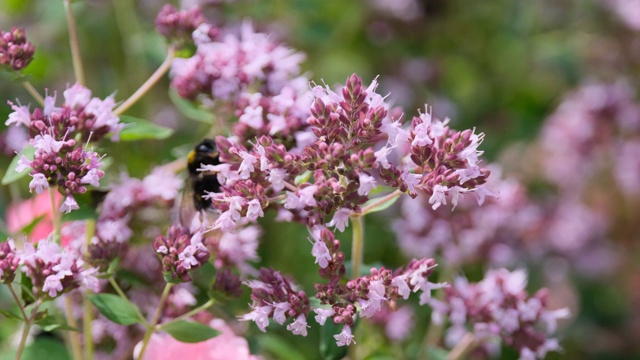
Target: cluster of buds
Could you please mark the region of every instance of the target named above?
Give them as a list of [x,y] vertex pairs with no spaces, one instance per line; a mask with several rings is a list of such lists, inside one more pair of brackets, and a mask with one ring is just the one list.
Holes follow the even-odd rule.
[[100,140],[108,134],[112,134],[112,139],[116,140],[119,132],[124,126],[112,112],[115,102],[112,96],[104,100],[91,96],[91,91],[78,83],[64,91],[65,103],[60,107],[55,106],[56,96],[47,96],[44,101],[44,109],[37,108],[31,113],[28,106],[21,106],[10,103],[14,112],[9,115],[6,125],[23,125],[29,130],[30,136],[29,142],[36,149],[33,161],[22,155],[15,170],[20,172],[30,167],[32,179],[29,188],[40,193],[50,186],[57,186],[60,192],[66,197],[59,210],[69,212],[79,207],[73,196],[87,191],[86,185],[99,186],[100,179],[104,176],[104,172],[100,170],[102,157],[97,153],[88,149],[86,143]]
[[[282,142],[267,135],[260,136],[255,143],[244,144],[220,137],[216,139],[222,164],[202,166],[201,171],[216,172],[223,189],[221,193],[209,195],[214,207],[223,213],[213,226],[226,230],[262,215],[262,208],[272,203],[266,200],[284,195],[283,211],[289,213],[288,219],[298,220],[311,227],[326,224],[329,216],[334,215],[329,225],[343,231],[351,214],[360,213],[371,192],[381,182],[415,196],[418,190],[428,196],[434,209],[447,202],[447,196],[455,206],[460,195],[473,192],[481,203],[488,194],[481,185],[486,182],[490,170],[480,167],[478,146],[484,137],[469,130],[458,133],[427,113],[413,119],[411,129],[404,129],[400,121],[401,114],[389,111],[383,97],[375,92],[377,85],[375,80],[367,89],[363,86],[361,78],[354,74],[347,79],[346,85],[337,94],[327,87],[316,86],[313,90],[316,98],[311,107],[308,121],[312,132],[310,141],[303,149],[289,148]],[[399,151],[396,163],[388,157],[395,148]],[[385,139],[387,143],[375,150]]]
[[205,22],[203,15],[198,7],[183,11],[178,11],[176,8],[169,4],[165,4],[157,16],[155,22],[156,30],[168,40],[171,42],[183,43],[187,41],[191,40],[191,36],[198,26]]
[[16,27],[14,27],[9,31],[5,32],[0,29],[0,67],[4,67],[15,71],[19,71],[27,66],[32,61],[35,50],[34,45],[26,39],[25,30]]
[[158,236],[154,242],[153,246],[162,264],[162,268],[164,277],[167,282],[172,283],[186,282],[191,280],[188,273],[193,270],[199,267],[209,259],[209,252],[202,242],[202,233],[198,232],[191,234],[188,229],[177,226],[171,226],[168,230],[166,236]]
[[17,268],[20,263],[20,257],[16,253],[13,240],[9,238],[7,241],[0,243],[0,282],[6,284],[10,284],[14,280],[15,276],[15,272]]
[[85,263],[81,260],[79,254],[69,249],[63,249],[52,240],[48,239],[39,241],[35,246],[30,243],[26,243],[23,251],[20,255],[21,260],[22,270],[30,279],[33,285],[32,291],[35,297],[48,297],[53,298],[77,288],[83,287],[93,291],[99,291],[99,284],[97,278],[95,277],[96,269],[89,267],[85,267]]
[[567,309],[547,310],[547,293],[545,289],[540,290],[533,297],[526,294],[527,273],[522,270],[511,272],[503,268],[488,272],[482,281],[476,284],[469,284],[465,278],[457,278],[451,286],[445,290],[444,303],[432,298],[429,302],[434,310],[432,321],[441,325],[446,315],[452,324],[447,333],[446,341],[449,346],[457,344],[470,328],[479,343],[488,343],[497,339],[520,352],[520,359],[541,359],[550,351],[560,350],[557,340],[549,336],[555,332],[557,320],[568,317],[569,313]]
[[252,307],[253,311],[242,316],[239,320],[248,321],[254,321],[260,330],[264,332],[269,323],[269,319],[272,318],[281,325],[288,319],[295,319],[292,323],[287,326],[287,329],[296,335],[307,336],[307,327],[306,317],[310,309],[309,299],[304,291],[297,291],[291,281],[285,277],[279,272],[272,269],[262,268],[257,280],[248,281],[247,284],[252,290],[251,298],[253,301]]

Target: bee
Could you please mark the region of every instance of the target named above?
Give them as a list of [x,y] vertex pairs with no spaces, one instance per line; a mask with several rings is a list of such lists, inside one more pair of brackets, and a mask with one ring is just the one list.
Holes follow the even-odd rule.
[[180,208],[180,223],[184,226],[190,226],[194,216],[198,211],[201,215],[211,207],[211,202],[202,197],[209,192],[220,192],[220,185],[216,174],[207,173],[197,170],[203,165],[220,165],[219,154],[215,143],[213,139],[205,138],[194,147],[189,153],[187,157],[187,165],[188,175],[184,191]]

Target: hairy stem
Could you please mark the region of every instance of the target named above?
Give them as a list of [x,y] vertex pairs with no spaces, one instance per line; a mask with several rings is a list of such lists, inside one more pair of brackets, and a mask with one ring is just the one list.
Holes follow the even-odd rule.
[[475,336],[471,333],[466,333],[459,343],[451,350],[447,356],[446,360],[457,360],[465,358],[468,353],[475,347]]
[[364,235],[363,216],[356,216],[351,218],[352,228],[352,252],[351,256],[352,268],[352,277],[357,278],[360,274],[360,268],[363,260],[364,240]]
[[64,5],[66,13],[69,34],[69,38],[72,55],[74,73],[76,80],[79,84],[84,85],[85,83],[84,71],[82,63],[78,38],[77,33],[77,28],[74,15],[71,6],[71,0],[64,0]]
[[215,303],[215,299],[211,299],[207,301],[207,302],[200,306],[167,322],[162,324],[165,325],[181,320],[188,318],[199,313],[204,310],[205,310],[210,307]]
[[54,230],[53,237],[54,241],[60,243],[61,239],[61,216],[60,212],[56,203],[56,195],[57,187],[49,187],[49,191],[51,204],[52,208],[52,219]]
[[23,86],[29,93],[39,104],[40,106],[44,106],[44,100],[42,96],[40,94],[33,86],[28,80],[23,80],[21,82]]
[[114,115],[119,115],[126,111],[133,105],[156,84],[169,69],[174,58],[175,54],[175,50],[172,46],[168,48],[167,56],[164,61],[156,71],[148,78],[146,82],[141,85],[139,89],[124,102],[113,111]]
[[[69,344],[71,348],[74,360],[82,360],[82,350],[79,332],[73,331],[69,331],[67,332]],[[67,295],[65,298],[65,311],[67,322],[69,325],[77,329],[78,327],[78,323],[73,315],[71,298]]]
[[[111,275],[108,279],[110,283],[118,295],[124,300],[128,302],[130,302],[130,301],[124,292],[120,287],[115,280],[116,279],[112,276]],[[148,327],[149,325],[146,320],[137,307],[134,306],[137,315],[145,327]]]
[[[83,328],[84,350],[84,360],[93,360],[94,346],[92,332],[93,308],[88,296],[93,293],[88,289],[87,292],[83,298]],[[85,232],[86,234],[86,246],[90,244],[95,232],[95,220],[89,218],[86,222]]]
[[403,194],[404,194],[402,191],[398,190],[395,191],[385,196],[380,198],[376,201],[361,209],[360,217],[365,215],[372,210],[390,200]]
[[143,359],[144,354],[151,336],[154,332],[157,324],[161,315],[163,306],[169,293],[172,286],[172,283],[167,283],[162,294],[157,308],[152,320],[147,329],[143,339],[142,347],[138,355],[137,359],[139,360]]
[[26,322],[28,321],[28,317],[25,312],[22,304],[20,301],[18,296],[13,288],[14,287],[10,284],[7,285],[9,289],[11,294],[19,308],[22,315],[24,321]]
[[16,354],[15,360],[19,360],[21,358],[31,326],[34,319],[37,314],[41,301],[39,300],[34,307],[29,318],[25,319],[25,325],[22,333],[21,338]]

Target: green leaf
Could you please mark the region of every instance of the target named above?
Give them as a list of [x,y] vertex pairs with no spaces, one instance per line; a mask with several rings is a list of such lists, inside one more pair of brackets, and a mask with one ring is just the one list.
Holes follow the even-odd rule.
[[312,172],[310,171],[305,171],[305,172],[297,176],[296,177],[294,181],[295,184],[298,185],[304,183],[305,183],[309,180],[312,174]]
[[289,343],[278,337],[268,334],[260,336],[259,341],[262,348],[276,359],[285,360],[296,360],[305,358],[304,354],[300,352],[296,349]]
[[10,310],[0,309],[0,314],[7,318],[17,319],[20,320],[24,320],[21,316],[17,314]]
[[30,160],[33,160],[35,152],[35,148],[32,146],[27,146],[19,153],[13,158],[1,182],[2,185],[7,185],[20,179],[28,174],[32,169],[29,167],[25,169],[21,172],[17,172],[15,169],[21,156],[23,155]]
[[121,115],[120,120],[127,124],[121,131],[119,135],[120,140],[125,141],[133,141],[149,139],[165,139],[173,134],[173,130],[153,123],[149,121],[129,116]]
[[[71,358],[62,342],[54,338],[44,337],[42,338],[36,338],[33,343],[26,347],[20,358],[22,360],[40,360],[44,359],[51,360],[70,360]],[[0,356],[0,360],[13,360],[16,355],[16,351],[5,351]]]
[[438,360],[446,360],[448,355],[447,351],[438,347],[432,346],[427,346],[426,350],[429,359]]
[[[364,213],[362,215],[370,214],[371,213],[378,212],[387,209],[399,199],[401,195],[399,195],[387,200],[372,208],[368,210]],[[364,208],[377,202],[382,198],[373,198],[366,202],[362,207]]]
[[30,235],[31,233],[37,225],[45,216],[44,214],[37,217],[30,223],[22,228],[20,231],[21,232],[25,234]]
[[35,322],[38,325],[45,331],[49,332],[57,329],[71,331],[79,331],[76,328],[69,326],[66,322],[59,319],[54,316],[47,316]]
[[173,321],[161,326],[160,329],[170,334],[174,338],[179,341],[187,343],[195,343],[204,341],[214,337],[221,333],[207,325],[200,323],[181,320]]
[[174,90],[170,88],[169,92],[169,96],[171,100],[178,110],[185,116],[190,119],[202,122],[209,124],[213,124],[214,120],[214,115],[210,110],[204,109],[197,106],[192,102],[183,98]]
[[110,320],[118,324],[125,325],[131,325],[139,322],[140,320],[135,309],[134,305],[118,296],[111,294],[96,294],[89,296],[90,301],[97,307],[101,314],[102,314]]

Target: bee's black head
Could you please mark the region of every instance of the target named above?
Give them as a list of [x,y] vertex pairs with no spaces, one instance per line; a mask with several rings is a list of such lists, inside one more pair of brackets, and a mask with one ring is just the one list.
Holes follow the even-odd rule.
[[207,154],[214,153],[217,149],[216,145],[213,139],[205,138],[200,143],[196,145],[195,149],[196,153]]

